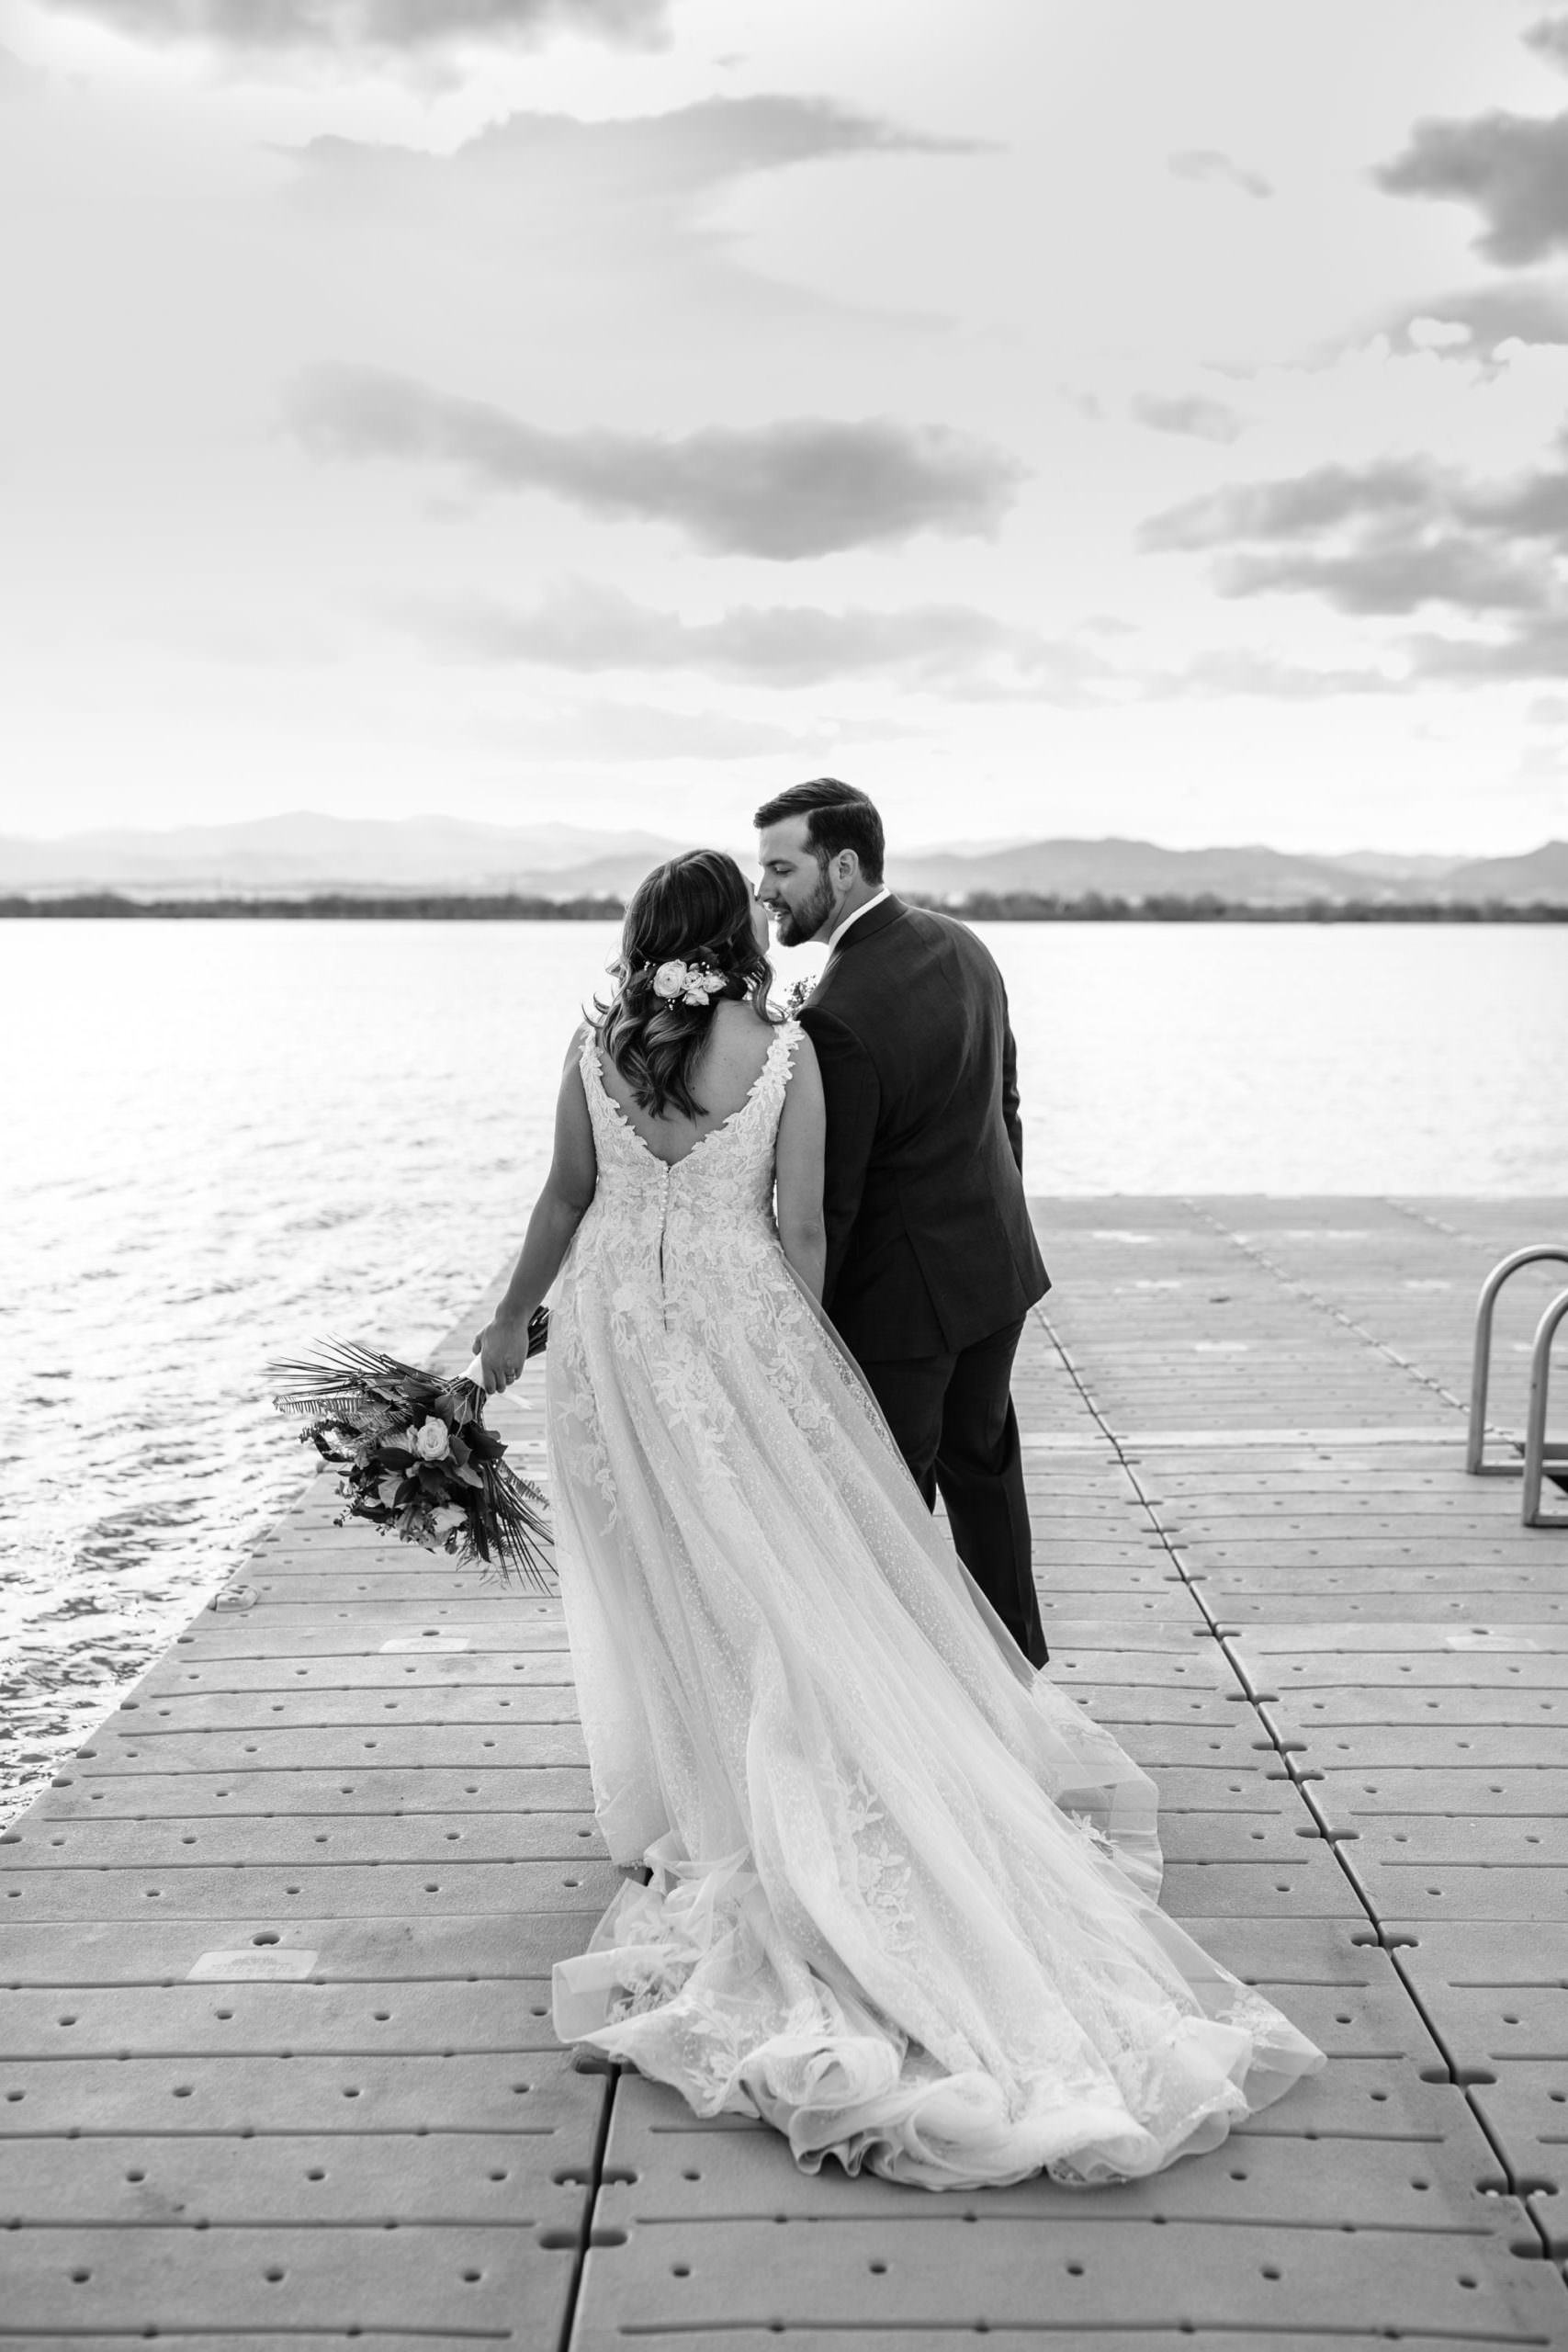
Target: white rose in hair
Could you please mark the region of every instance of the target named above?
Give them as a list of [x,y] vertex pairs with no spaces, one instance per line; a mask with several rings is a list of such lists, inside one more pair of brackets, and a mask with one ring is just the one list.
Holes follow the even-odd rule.
[[666,1001],[671,1001],[684,991],[687,986],[687,976],[685,963],[679,959],[665,962],[657,969],[652,983],[654,993]]
[[434,1463],[446,1459],[450,1453],[450,1438],[446,1424],[438,1418],[431,1417],[424,1419],[413,1435],[413,1449],[421,1461]]

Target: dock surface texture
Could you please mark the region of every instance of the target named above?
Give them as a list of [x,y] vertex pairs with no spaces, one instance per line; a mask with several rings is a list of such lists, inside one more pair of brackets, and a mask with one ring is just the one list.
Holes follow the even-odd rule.
[[[1046,2344],[1104,2352],[1320,2352],[1324,2345],[1568,2346],[1568,1533],[1519,1527],[1517,1481],[1466,1479],[1461,1467],[1472,1311],[1482,1275],[1509,1248],[1568,1233],[1568,1202],[1116,1199],[1034,1204],[1056,1286],[1029,1328],[1016,1379],[1054,1673],[1111,1726],[1161,1785],[1168,1909],[1327,2048],[1329,2067],[1209,2155],[1138,2186],[1079,2194],[1045,2184],[944,2197],[794,2167],[780,2139],[741,2118],[700,2122],[666,2089],[628,2074],[576,2072],[549,2027],[549,1965],[581,1948],[618,1882],[598,1842],[558,1606],[484,1587],[446,1563],[337,1526],[325,1475],[74,1758],[0,1846],[0,2346],[296,2347],[753,2348]],[[1518,1429],[1529,1333],[1561,1269],[1514,1284],[1499,1317],[1494,1419]],[[537,1463],[543,1378],[536,1364],[497,1411],[524,1466]]]

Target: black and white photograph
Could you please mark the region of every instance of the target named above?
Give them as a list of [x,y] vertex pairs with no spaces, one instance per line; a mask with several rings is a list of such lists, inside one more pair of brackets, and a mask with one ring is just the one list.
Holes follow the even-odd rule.
[[0,0],[0,2345],[9,2352],[954,2352],[982,2336],[1018,2352],[1568,2352],[1568,5],[1531,0]]

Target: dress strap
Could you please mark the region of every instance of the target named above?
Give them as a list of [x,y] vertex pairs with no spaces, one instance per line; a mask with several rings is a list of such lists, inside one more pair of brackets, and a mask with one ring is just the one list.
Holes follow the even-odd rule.
[[782,1057],[786,1065],[786,1075],[793,1067],[794,1058],[805,1032],[798,1019],[791,1015],[781,1023],[774,1039],[772,1051],[783,1046],[786,1049]]
[[780,1109],[793,1071],[795,1057],[804,1033],[799,1022],[792,1018],[780,1023],[770,1044],[767,1055],[754,1089],[752,1101],[765,1101],[776,1111]]

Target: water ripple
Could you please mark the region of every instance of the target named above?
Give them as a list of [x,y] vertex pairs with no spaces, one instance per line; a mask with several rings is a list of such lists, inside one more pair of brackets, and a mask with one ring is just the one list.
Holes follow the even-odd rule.
[[[0,1679],[13,1745],[0,1762],[0,1804],[18,1803],[87,1732],[303,1487],[311,1465],[268,1406],[265,1364],[331,1332],[362,1336],[412,1357],[429,1351],[514,1247],[547,1155],[561,1051],[615,943],[609,925],[51,923],[0,923],[0,993],[27,1014],[0,1027],[0,1099],[26,1108],[6,1138],[4,1226],[8,1251],[0,1449]],[[1568,998],[1568,931],[1010,925],[985,933],[1005,970],[1019,1037],[1030,1182],[1036,1192],[1555,1193],[1568,1160],[1568,1026],[1521,1016]]]

